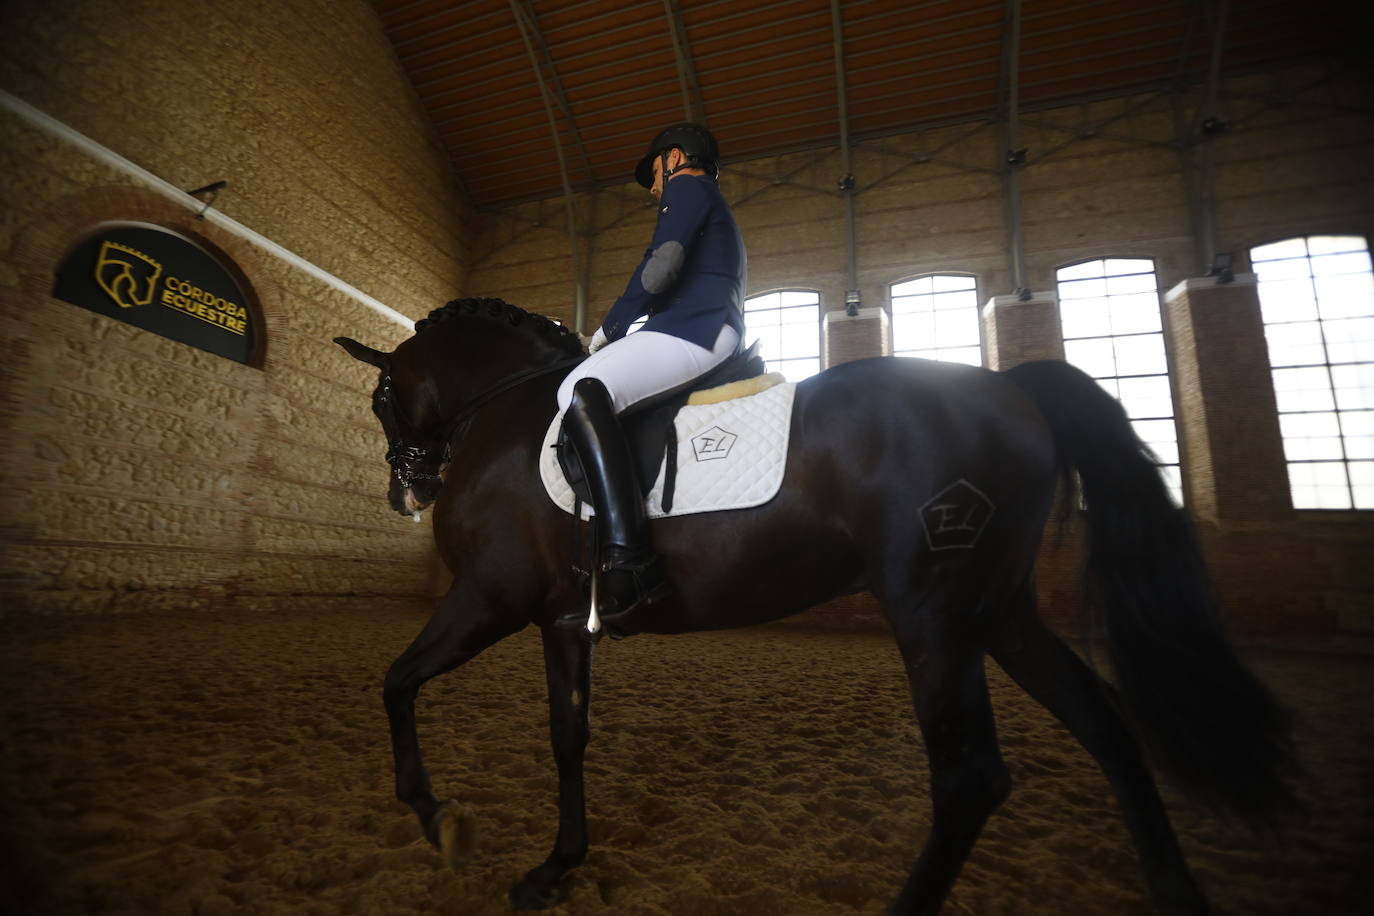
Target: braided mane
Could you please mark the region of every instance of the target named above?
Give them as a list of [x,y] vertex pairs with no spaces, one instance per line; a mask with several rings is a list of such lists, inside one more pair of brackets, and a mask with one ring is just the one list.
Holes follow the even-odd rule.
[[580,339],[573,331],[545,316],[531,313],[497,298],[464,298],[451,301],[415,323],[416,335],[431,327],[457,319],[472,319],[507,325],[540,342],[545,343],[571,356],[583,353]]

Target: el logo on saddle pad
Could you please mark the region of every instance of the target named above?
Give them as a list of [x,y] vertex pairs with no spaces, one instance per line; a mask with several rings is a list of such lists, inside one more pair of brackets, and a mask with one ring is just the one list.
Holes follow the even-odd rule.
[[716,425],[696,436],[691,441],[697,462],[727,458],[731,449],[738,437],[734,434],[724,430]]

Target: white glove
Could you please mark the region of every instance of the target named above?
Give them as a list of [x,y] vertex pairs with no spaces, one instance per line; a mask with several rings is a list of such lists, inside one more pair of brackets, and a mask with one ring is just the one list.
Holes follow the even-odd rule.
[[588,346],[588,353],[594,353],[609,342],[603,328],[598,328],[591,340]]

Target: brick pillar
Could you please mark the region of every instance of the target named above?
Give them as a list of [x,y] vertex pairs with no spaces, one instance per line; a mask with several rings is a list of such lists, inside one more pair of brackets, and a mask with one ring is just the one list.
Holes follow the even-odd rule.
[[988,301],[983,310],[984,334],[988,367],[996,370],[1004,370],[1025,362],[1044,359],[1064,359],[1064,352],[1056,293],[1036,292],[1029,301],[1020,301],[1016,295],[995,296]]
[[877,307],[859,308],[857,315],[851,316],[844,310],[828,311],[824,314],[822,344],[825,368],[858,359],[884,355],[889,350],[890,320],[885,309]]
[[1213,278],[1187,279],[1165,294],[1165,314],[1172,350],[1174,387],[1176,393],[1184,485],[1188,506],[1198,517],[1214,521],[1250,521],[1279,519],[1291,514],[1291,498],[1255,276],[1238,274],[1232,283],[1220,284]]

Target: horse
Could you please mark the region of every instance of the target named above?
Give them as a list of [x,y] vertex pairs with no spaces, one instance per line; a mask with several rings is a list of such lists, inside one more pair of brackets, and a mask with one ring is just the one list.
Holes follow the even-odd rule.
[[[1188,869],[1157,789],[1152,764],[1196,804],[1264,830],[1293,808],[1297,763],[1289,714],[1240,658],[1224,628],[1190,520],[1175,504],[1119,403],[1088,376],[1063,361],[1028,363],[1000,372],[960,364],[882,357],[840,364],[796,384],[784,479],[774,499],[754,508],[654,519],[650,532],[676,590],[669,599],[635,611],[623,625],[628,633],[672,634],[762,624],[865,589],[876,599],[899,647],[930,766],[932,828],[890,910],[895,914],[937,913],[988,817],[1010,795],[1011,777],[1000,755],[983,664],[988,656],[1056,717],[1098,762],[1119,802],[1154,902],[1164,913],[1201,914],[1208,899]],[[389,505],[406,516],[432,507],[435,542],[454,579],[429,622],[387,671],[382,691],[394,753],[396,796],[413,810],[425,835],[455,868],[472,855],[473,813],[461,803],[436,797],[421,759],[414,704],[420,686],[531,624],[541,631],[560,813],[552,851],[508,891],[515,909],[545,909],[560,901],[562,880],[588,853],[582,760],[589,738],[592,638],[553,622],[585,602],[575,569],[574,520],[544,494],[538,468],[543,435],[556,414],[557,384],[584,355],[579,338],[560,324],[496,299],[461,299],[435,310],[390,354],[340,336],[335,342],[380,372],[372,404],[389,444]],[[1085,519],[1087,623],[1110,663],[1110,681],[1040,620],[1033,585],[1034,563],[1058,493]]]

